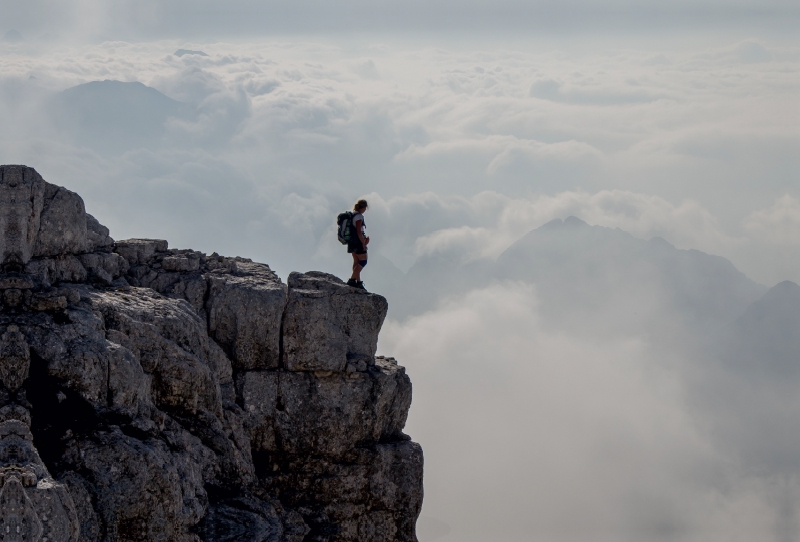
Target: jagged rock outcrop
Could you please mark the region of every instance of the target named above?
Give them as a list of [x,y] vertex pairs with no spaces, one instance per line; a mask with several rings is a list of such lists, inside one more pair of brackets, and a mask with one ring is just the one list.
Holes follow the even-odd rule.
[[261,541],[416,541],[414,525],[422,504],[422,450],[402,432],[411,400],[411,381],[394,359],[375,356],[378,333],[388,308],[384,297],[351,288],[327,273],[293,273],[285,285],[267,266],[244,259],[170,248],[164,240],[133,239],[115,242],[102,224],[86,213],[80,196],[44,181],[32,168],[0,166],[0,541]]

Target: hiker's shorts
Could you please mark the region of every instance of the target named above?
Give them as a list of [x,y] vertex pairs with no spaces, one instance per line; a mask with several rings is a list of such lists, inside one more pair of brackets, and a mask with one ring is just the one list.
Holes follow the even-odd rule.
[[347,252],[350,253],[354,253],[358,255],[365,254],[367,253],[366,249],[363,246],[359,240],[348,245]]

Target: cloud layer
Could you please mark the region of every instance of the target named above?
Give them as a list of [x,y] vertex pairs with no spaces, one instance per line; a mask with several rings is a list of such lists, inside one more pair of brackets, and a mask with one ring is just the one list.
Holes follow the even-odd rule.
[[[794,259],[785,248],[795,237],[766,214],[774,204],[800,198],[797,188],[798,111],[795,105],[800,48],[747,41],[690,51],[664,48],[590,50],[580,44],[549,52],[522,43],[518,49],[412,48],[399,43],[345,45],[322,41],[250,42],[239,43],[117,42],[68,47],[43,44],[3,44],[0,108],[10,128],[2,133],[2,162],[28,162],[51,180],[77,189],[116,236],[169,234],[176,244],[243,253],[293,268],[334,257],[330,219],[358,195],[372,194],[380,249],[401,268],[408,268],[417,255],[459,245],[468,257],[493,256],[524,233],[552,218],[574,214],[594,224],[617,226],[641,236],[660,235],[680,247],[694,247],[730,257],[748,273],[767,284],[796,277]],[[141,82],[192,108],[193,117],[167,119],[163,134],[141,145],[110,150],[66,136],[45,112],[55,93],[74,85],[104,79]],[[206,53],[173,56],[178,47]]]
[[[515,542],[536,539],[563,541],[715,540],[790,540],[798,528],[794,510],[800,486],[795,476],[774,469],[768,461],[773,447],[782,445],[773,437],[758,439],[759,427],[780,412],[797,412],[793,402],[750,410],[752,420],[741,419],[733,439],[714,439],[723,427],[709,432],[708,421],[729,423],[732,419],[707,404],[728,396],[732,388],[708,386],[701,374],[715,370],[695,350],[663,350],[642,336],[611,335],[598,337],[546,328],[540,317],[535,288],[525,283],[496,283],[443,303],[439,308],[402,323],[390,321],[382,333],[380,349],[404,360],[415,380],[415,399],[408,429],[426,449],[426,504],[422,513],[448,523],[453,530],[446,540]],[[759,405],[771,392],[746,386],[750,405]],[[755,438],[762,447],[745,460],[741,454]],[[687,396],[701,390],[706,404],[687,401]],[[724,381],[724,373],[714,373],[713,381]]]

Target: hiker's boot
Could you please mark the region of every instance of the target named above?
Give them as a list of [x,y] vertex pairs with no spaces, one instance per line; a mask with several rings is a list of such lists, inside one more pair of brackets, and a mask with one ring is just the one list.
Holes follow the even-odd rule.
[[353,287],[358,288],[359,286],[358,287],[359,282],[352,278],[351,278],[347,281],[347,285]]
[[364,285],[363,281],[358,281],[355,287],[362,290],[366,291],[365,285]]

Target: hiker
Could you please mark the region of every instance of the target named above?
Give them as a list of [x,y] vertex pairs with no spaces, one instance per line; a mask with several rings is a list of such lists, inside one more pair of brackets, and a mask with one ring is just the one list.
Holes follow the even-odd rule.
[[349,239],[347,251],[353,255],[353,261],[352,274],[347,283],[350,286],[365,290],[365,286],[361,280],[360,275],[362,270],[367,264],[367,246],[369,242],[369,238],[366,234],[365,223],[363,213],[367,211],[368,205],[367,200],[361,199],[353,206],[354,213],[351,219],[355,235],[351,235]]

